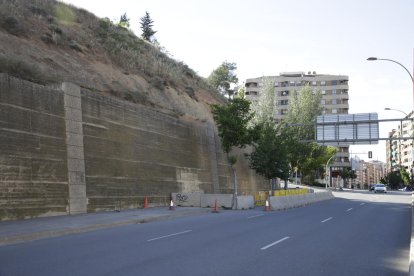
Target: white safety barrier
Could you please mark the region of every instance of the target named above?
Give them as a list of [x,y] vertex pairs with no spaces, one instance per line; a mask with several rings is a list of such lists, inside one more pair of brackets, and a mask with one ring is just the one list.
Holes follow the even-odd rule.
[[297,207],[303,206],[325,200],[333,199],[334,197],[331,191],[326,191],[322,192],[318,192],[299,195],[283,196],[270,196],[270,206],[271,210],[282,210]]
[[236,205],[238,210],[251,209],[253,209],[255,206],[254,197],[252,196],[237,196],[237,205]]
[[201,205],[201,201],[202,193],[198,192],[193,192],[195,193],[172,193],[172,199],[174,203],[176,206],[189,207],[200,207]]
[[233,204],[233,194],[202,194],[201,199],[201,207],[214,207],[216,201],[217,199],[217,206],[220,208],[232,208]]

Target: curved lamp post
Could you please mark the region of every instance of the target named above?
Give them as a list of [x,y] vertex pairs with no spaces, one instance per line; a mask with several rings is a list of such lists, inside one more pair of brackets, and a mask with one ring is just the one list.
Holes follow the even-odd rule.
[[330,179],[330,172],[328,175],[328,168],[329,162],[330,162],[332,158],[336,156],[336,154],[335,154],[331,156],[328,160],[325,166],[326,177],[325,180],[325,189],[329,188],[328,187],[328,182]]
[[405,70],[409,75],[413,83],[414,83],[414,79],[413,76],[407,68],[403,65],[397,61],[389,59],[386,59],[374,57],[370,57],[366,59],[369,61],[375,61],[380,60],[393,62],[399,65],[405,69]]
[[367,57],[367,61],[375,61],[379,60],[392,62],[398,64],[400,66],[408,73],[413,84],[413,101],[414,99],[414,80],[413,76],[407,68],[399,62],[391,59],[380,58],[374,57],[369,57],[368,59]]
[[401,110],[390,108],[386,107],[386,108],[383,109],[386,110],[391,110],[400,112],[404,114],[406,115],[404,116],[408,116],[409,115],[405,112]]

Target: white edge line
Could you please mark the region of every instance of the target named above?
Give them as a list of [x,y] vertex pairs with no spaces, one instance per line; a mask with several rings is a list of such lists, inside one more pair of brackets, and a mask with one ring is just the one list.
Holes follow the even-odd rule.
[[191,230],[187,230],[185,231],[184,231],[168,235],[164,236],[157,237],[152,239],[147,240],[147,242],[151,242],[152,241],[161,239],[174,236],[183,234],[193,231]]
[[261,214],[257,215],[251,216],[246,219],[249,219],[259,217],[264,216],[264,214]]
[[345,211],[348,212],[354,209],[352,208],[350,208]]
[[334,217],[330,217],[326,219],[320,222],[322,223],[326,222],[332,219]]
[[261,248],[261,250],[265,250],[273,246],[286,240],[290,238],[288,235],[287,237],[285,237],[279,240],[268,245]]

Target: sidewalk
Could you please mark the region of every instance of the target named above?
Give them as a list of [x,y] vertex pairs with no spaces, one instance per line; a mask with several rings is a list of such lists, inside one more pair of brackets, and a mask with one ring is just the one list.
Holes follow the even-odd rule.
[[175,207],[175,210],[169,210],[169,207],[155,207],[153,208],[130,210],[126,210],[119,212],[112,211],[86,214],[37,218],[31,219],[0,222],[0,246],[10,244],[52,237],[56,237],[70,234],[86,232],[118,226],[150,222],[154,221],[171,219],[180,217],[211,213],[211,208],[185,207]]

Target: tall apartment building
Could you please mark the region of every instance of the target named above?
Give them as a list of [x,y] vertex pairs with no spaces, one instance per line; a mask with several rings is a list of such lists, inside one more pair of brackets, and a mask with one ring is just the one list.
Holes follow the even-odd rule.
[[[388,135],[389,140],[386,141],[387,170],[389,172],[403,168],[407,170],[412,175],[414,167],[413,164],[414,159],[413,138],[414,134],[413,127],[413,122],[410,120],[405,120],[400,123],[397,129],[393,129]],[[414,112],[412,112],[406,116],[405,119],[414,119]]]
[[[263,78],[271,79],[274,81],[276,113],[274,116],[275,121],[279,122],[286,115],[292,96],[302,88],[307,85],[317,90],[321,91],[322,97],[321,104],[323,107],[323,114],[348,114],[349,107],[348,82],[348,76],[338,75],[329,75],[312,73],[298,72],[281,73],[277,76],[262,77],[247,79],[245,83],[245,90],[246,98],[252,101],[257,100],[263,83]],[[344,144],[339,144],[339,150],[332,166],[335,171],[336,167],[350,167],[349,156],[349,146]]]
[[375,161],[365,162],[364,160],[360,160],[355,166],[355,170],[357,177],[355,180],[355,184],[357,185],[357,188],[368,189],[370,184],[380,183],[381,178],[386,177],[386,164],[380,161]]

